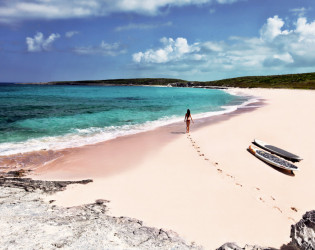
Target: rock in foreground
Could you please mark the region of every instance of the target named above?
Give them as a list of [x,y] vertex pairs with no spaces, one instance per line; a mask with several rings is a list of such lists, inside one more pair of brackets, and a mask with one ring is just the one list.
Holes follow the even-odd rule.
[[315,210],[310,211],[305,213],[300,221],[294,225],[291,226],[291,232],[290,236],[292,240],[289,244],[284,247],[291,247],[295,249],[308,250],[314,250],[315,248]]
[[99,199],[97,203],[68,208],[59,207],[46,203],[42,200],[43,194],[41,190],[35,190],[31,192],[26,192],[24,188],[0,187],[0,244],[2,249],[54,249],[58,248],[75,249],[181,249],[199,249],[199,247],[184,242],[175,232],[144,226],[142,221],[125,217],[113,217],[106,214],[107,210],[106,201]]
[[[7,178],[1,177],[0,182],[0,243],[1,249],[54,249],[58,248],[75,249],[202,249],[194,244],[188,244],[174,232],[145,226],[142,221],[126,217],[115,217],[107,215],[107,200],[98,199],[95,203],[69,208],[58,207],[53,204],[53,199],[48,203],[43,201],[43,197],[48,194],[64,190],[69,184],[87,184],[93,180],[73,181],[44,181],[12,177]],[[315,210],[306,213],[298,223],[291,226],[291,243],[282,246],[280,250],[310,250],[315,249]],[[273,250],[274,248],[247,245],[243,248],[234,243],[226,243],[217,250]]]
[[93,180],[89,179],[78,181],[50,181],[34,180],[30,178],[22,178],[16,177],[10,178],[0,177],[0,186],[4,187],[19,188],[23,189],[28,192],[31,192],[36,190],[40,190],[46,193],[51,194],[60,191],[64,191],[68,185],[73,184],[87,184],[91,182],[93,182]]
[[273,248],[266,248],[254,245],[255,246],[249,245],[247,245],[243,248],[239,247],[236,243],[226,243],[219,248],[216,250],[277,250]]

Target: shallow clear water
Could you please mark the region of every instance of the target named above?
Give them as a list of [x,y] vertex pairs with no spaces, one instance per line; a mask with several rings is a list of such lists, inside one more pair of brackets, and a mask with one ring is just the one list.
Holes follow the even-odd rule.
[[58,149],[83,145],[107,140],[119,136],[147,130],[183,119],[187,109],[191,110],[193,117],[211,116],[215,111],[227,112],[225,107],[233,105],[233,108],[245,101],[243,97],[231,95],[224,91],[220,90],[185,88],[150,87],[130,86],[64,86],[30,85],[0,84],[0,155],[6,155],[15,153],[26,152],[43,149]]

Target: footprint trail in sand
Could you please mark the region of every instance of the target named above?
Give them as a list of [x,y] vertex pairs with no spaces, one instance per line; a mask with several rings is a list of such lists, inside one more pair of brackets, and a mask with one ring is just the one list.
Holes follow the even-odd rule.
[[[255,199],[263,204],[268,206],[278,211],[285,216],[284,212],[285,210],[280,208],[276,203],[276,198],[273,198],[275,197],[271,195],[267,195],[258,187],[249,187],[245,185],[239,181],[236,180],[235,176],[232,175],[222,170],[224,169],[222,166],[218,167],[219,163],[214,161],[204,153],[202,151],[200,147],[188,132],[187,137],[187,138],[191,143],[191,144],[196,151],[199,156],[203,158],[203,160],[207,161],[211,166],[216,168],[218,174],[222,177],[230,181],[234,182],[235,185],[241,188],[245,191],[249,191],[249,192]],[[299,210],[298,209],[294,207],[290,207],[288,210],[289,214],[291,212],[296,212]],[[291,216],[287,216],[288,219],[293,221],[296,222]]]

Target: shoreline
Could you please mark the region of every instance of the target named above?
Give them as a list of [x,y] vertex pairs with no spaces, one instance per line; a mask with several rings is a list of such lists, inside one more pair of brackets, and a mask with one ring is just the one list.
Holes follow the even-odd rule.
[[[313,209],[314,205],[307,195],[302,195],[315,188],[311,178],[315,173],[312,167],[314,163],[312,150],[315,140],[307,133],[315,127],[315,122],[309,115],[314,108],[315,92],[298,90],[246,89],[241,91],[264,98],[265,105],[251,110],[240,109],[238,114],[222,115],[218,122],[209,123],[205,122],[191,128],[190,136],[184,134],[184,123],[177,131],[173,126],[128,137],[129,141],[125,143],[126,137],[106,143],[110,152],[106,151],[104,146],[90,146],[83,152],[78,152],[56,161],[51,165],[38,171],[34,178],[58,179],[93,178],[94,182],[84,187],[74,186],[50,198],[56,200],[56,205],[69,206],[89,203],[101,198],[110,200],[109,209],[111,215],[137,218],[152,226],[174,230],[188,241],[194,241],[210,250],[226,242],[233,241],[240,245],[253,244],[276,247],[289,241],[289,229],[305,212]],[[302,169],[293,176],[288,173],[270,167],[257,159],[246,150],[254,138],[264,140],[301,156],[305,159],[297,165]]]
[[[104,158],[117,157],[111,160],[111,165],[115,164],[115,169],[111,166],[102,172],[97,171],[97,174],[108,174],[108,172],[124,171],[126,165],[135,165],[142,160],[142,156],[150,153],[157,148],[160,149],[172,141],[177,139],[181,135],[185,134],[185,126],[184,122],[174,122],[169,124],[156,127],[156,128],[132,134],[125,135],[101,142],[75,147],[58,150],[52,150],[41,152],[43,153],[52,152],[51,154],[57,156],[51,162],[49,161],[45,162],[44,166],[38,164],[37,168],[33,168],[35,174],[31,177],[37,178],[36,175],[39,174],[43,178],[50,178],[52,171],[59,172],[59,169],[74,169],[70,165],[76,161],[76,156],[82,154],[89,154],[96,150],[95,155],[99,155],[100,151],[104,152]],[[251,112],[264,105],[265,105],[264,101],[252,96],[256,101],[248,103],[244,105],[238,105],[236,110],[220,114],[216,114],[211,116],[194,119],[195,123],[190,126],[195,130],[230,119],[235,116],[247,112]],[[77,180],[85,176],[85,172],[84,172],[83,176],[75,176],[69,172],[67,175],[63,172],[52,178],[55,180]],[[126,152],[129,145],[136,145],[136,149],[133,147],[124,157],[129,160],[124,162],[120,156],[116,157],[115,153],[121,151]],[[57,166],[62,164],[67,161],[71,164],[69,165],[60,167]],[[38,150],[30,153],[30,158],[34,153],[38,153]],[[146,145],[146,147],[138,146],[139,141],[140,139],[140,144]],[[91,176],[89,178],[97,178],[100,176]],[[124,145],[122,149],[120,145]],[[50,174],[45,175],[46,172]],[[68,159],[63,159],[68,157]],[[133,168],[129,166],[128,168]]]
[[[146,128],[134,128],[128,133],[121,135],[116,135],[112,138],[100,141],[97,141],[81,145],[80,144],[69,147],[61,148],[51,148],[47,147],[39,150],[28,151],[5,155],[0,155],[0,163],[6,167],[0,168],[0,172],[2,170],[8,169],[13,166],[20,166],[20,168],[30,169],[31,170],[47,164],[69,153],[69,151],[77,150],[81,148],[96,145],[128,136],[130,136],[148,132],[165,127],[179,126],[182,122],[180,117],[172,118],[169,122],[165,118],[154,121],[148,121],[149,125],[141,124],[139,125],[140,127],[147,126]],[[198,127],[200,123],[205,123],[222,119],[216,117],[223,117],[229,113],[240,112],[240,110],[250,108],[255,102],[258,106],[263,104],[263,100],[259,100],[256,96],[244,95],[240,89],[234,88],[228,88],[230,89],[222,90],[230,94],[248,99],[241,103],[223,106],[222,109],[223,110],[199,113],[194,115],[194,119],[198,120],[197,125]],[[33,164],[33,166],[29,164]]]
[[[86,170],[77,169],[71,166],[78,162],[81,166],[81,161],[87,155],[93,154],[93,158],[101,154],[104,159],[110,158],[110,163],[106,160],[101,164],[95,163],[97,166],[87,178],[99,178],[100,175],[104,177],[124,171],[129,170],[136,166],[143,160],[143,156],[149,155],[154,153],[153,151],[163,148],[164,146],[177,139],[182,135],[185,135],[185,124],[178,122],[159,127],[153,130],[146,131],[135,134],[127,135],[119,137],[106,141],[74,148],[69,148],[56,151],[57,158],[45,163],[44,166],[39,166],[35,168],[30,168],[35,171],[30,176],[35,179],[60,180],[78,180],[82,178],[86,178]],[[247,107],[228,113],[221,115],[205,118],[200,118],[193,126],[195,130],[230,119],[245,112],[251,112],[258,108],[256,107]],[[116,152],[123,152],[124,159],[118,154]],[[105,169],[98,166],[102,164],[103,164],[107,165]],[[263,102],[256,104],[263,105]],[[129,149],[129,145],[134,145]],[[77,158],[78,154],[81,157]]]
[[[260,97],[264,102],[259,108],[255,107],[240,109],[236,112],[223,115],[217,120],[204,121],[194,125],[189,135],[184,133],[185,127],[183,122],[151,131],[112,140],[104,143],[77,149],[36,171],[31,177],[50,180],[72,180],[93,178],[94,182],[83,187],[73,185],[63,192],[46,198],[56,200],[55,204],[59,206],[75,206],[93,202],[97,199],[111,200],[108,206],[110,215],[136,218],[144,221],[147,225],[174,230],[187,241],[194,241],[208,249],[213,249],[227,242],[235,242],[240,245],[249,244],[277,247],[289,241],[289,231],[290,225],[297,222],[305,212],[314,209],[312,198],[308,196],[309,191],[315,188],[312,178],[315,174],[313,152],[315,145],[315,139],[311,132],[315,125],[315,120],[309,115],[314,112],[315,92],[302,90],[244,89],[239,90]],[[297,164],[301,170],[294,175],[272,168],[254,157],[246,150],[254,138],[264,140],[300,155],[304,160]]]

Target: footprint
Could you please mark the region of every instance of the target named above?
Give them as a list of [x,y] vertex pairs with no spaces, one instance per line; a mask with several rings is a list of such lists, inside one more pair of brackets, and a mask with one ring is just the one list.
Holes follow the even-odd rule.
[[298,212],[298,209],[294,207],[291,207],[291,211],[292,210],[296,212]]
[[256,190],[260,191],[260,188],[256,187]]
[[241,188],[242,186],[242,184],[236,183],[236,185],[240,186]]
[[276,199],[272,196],[270,196],[272,200],[274,200]]
[[218,172],[222,173],[222,170],[221,169],[217,169]]
[[259,200],[262,202],[266,202],[261,198],[263,197],[259,197]]
[[282,213],[283,213],[281,209],[279,207],[275,206],[272,208],[274,208],[281,212]]
[[200,154],[200,156],[204,156],[204,154]]
[[295,224],[296,222],[292,217],[288,217],[288,219],[293,221]]
[[207,158],[204,159],[207,161],[209,161],[209,159]]
[[216,163],[215,161],[215,165],[218,165],[217,161]]

